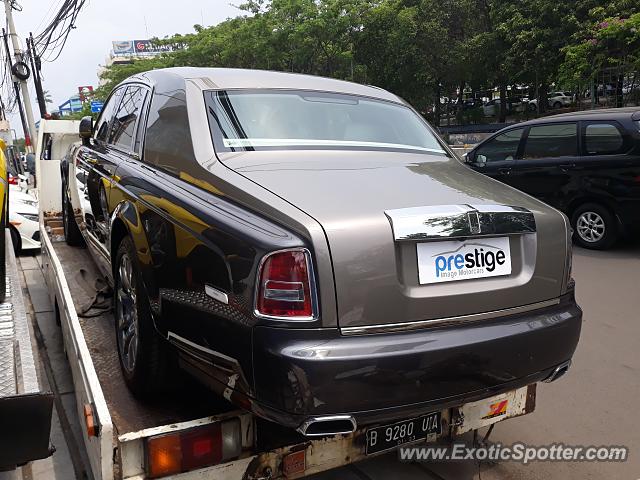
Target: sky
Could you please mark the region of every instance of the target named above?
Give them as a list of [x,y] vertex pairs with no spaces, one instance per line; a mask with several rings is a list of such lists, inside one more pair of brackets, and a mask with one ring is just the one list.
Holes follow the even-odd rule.
[[[49,91],[54,101],[47,109],[56,108],[77,92],[77,87],[85,85],[98,86],[97,70],[99,65],[104,64],[112,47],[111,41],[142,39],[192,32],[194,24],[214,25],[230,17],[234,17],[242,13],[227,0],[89,0],[80,12],[76,24],[60,57],[54,62],[42,62],[43,88]],[[17,32],[24,46],[24,39],[31,31],[35,36],[43,30],[62,4],[62,0],[17,0],[22,7],[22,12],[13,12]],[[22,129],[19,116],[16,112],[8,116],[12,128],[16,130],[18,137],[22,137]],[[33,82],[29,79],[34,115],[37,121],[39,117]],[[241,4],[242,0],[238,0],[233,4]],[[4,14],[4,5],[0,10]]]

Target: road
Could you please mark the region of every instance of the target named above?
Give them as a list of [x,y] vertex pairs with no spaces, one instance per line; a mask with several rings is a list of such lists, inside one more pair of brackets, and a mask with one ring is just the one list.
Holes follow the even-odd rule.
[[[524,465],[513,462],[484,462],[466,461],[435,464],[401,464],[394,453],[315,476],[314,480],[376,480],[390,478],[438,480],[539,479],[640,479],[640,416],[637,410],[640,405],[640,357],[638,350],[640,332],[640,243],[623,245],[611,251],[599,252],[576,248],[574,254],[574,277],[577,283],[577,298],[584,311],[582,336],[569,373],[557,382],[539,385],[536,411],[532,414],[497,424],[490,441],[508,445],[519,442],[534,446],[561,443],[567,445],[621,445],[629,447],[631,457],[624,463],[574,463],[542,462]],[[72,478],[74,472],[82,472],[82,462],[86,462],[86,456],[65,444],[66,439],[79,446],[77,435],[69,435],[69,429],[74,430],[73,400],[66,389],[62,401],[66,414],[56,416],[54,435],[58,443],[58,450],[52,459],[32,463],[21,474],[0,474],[0,480],[26,478],[41,480]],[[36,257],[21,257],[21,262],[33,304],[42,303],[42,286],[34,273],[37,266]],[[64,356],[55,351],[48,353],[54,372],[65,376]],[[55,349],[55,338],[45,339],[48,349]],[[57,417],[62,417],[62,428]]]

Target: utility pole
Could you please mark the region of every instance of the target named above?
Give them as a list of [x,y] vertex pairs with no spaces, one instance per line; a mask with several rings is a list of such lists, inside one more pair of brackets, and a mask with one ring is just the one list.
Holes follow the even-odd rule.
[[[37,134],[27,81],[26,81],[28,77],[23,79],[17,78],[14,74],[20,87],[24,103],[24,109],[26,114],[29,136],[32,140],[35,139]],[[12,43],[16,64],[19,62],[24,62],[24,57],[19,45],[18,37],[16,33],[13,15],[12,0],[4,0],[8,28]],[[25,139],[27,133],[25,131]],[[12,74],[14,73],[12,69]]]
[[32,33],[27,38],[27,50],[29,53],[31,67],[40,113],[40,117],[44,119],[47,114],[47,109],[40,74],[40,64],[39,59],[37,56]]
[[[17,81],[14,78],[14,86],[16,98],[16,103],[18,107],[23,129],[24,134],[25,138],[25,149],[28,153],[32,153],[31,142],[31,138],[21,99],[20,96],[20,88]],[[5,29],[3,27],[2,34],[6,53],[6,57],[9,70],[12,64],[9,46]]]

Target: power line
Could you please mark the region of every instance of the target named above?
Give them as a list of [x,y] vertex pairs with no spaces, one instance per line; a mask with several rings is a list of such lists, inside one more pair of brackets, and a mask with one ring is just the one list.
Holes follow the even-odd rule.
[[41,33],[34,37],[34,49],[36,55],[46,61],[53,62],[59,57],[67,42],[70,32],[74,29],[79,12],[87,2],[87,0],[64,0],[58,11],[50,22]]

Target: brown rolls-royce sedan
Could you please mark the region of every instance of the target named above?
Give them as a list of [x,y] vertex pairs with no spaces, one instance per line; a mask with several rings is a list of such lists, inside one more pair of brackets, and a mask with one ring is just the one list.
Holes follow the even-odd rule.
[[118,353],[126,383],[137,395],[156,391],[165,385],[165,375],[175,363],[236,405],[309,436],[348,432],[363,426],[407,419],[556,377],[565,371],[578,342],[582,314],[575,301],[571,269],[571,244],[567,219],[554,208],[463,166],[417,112],[397,96],[378,88],[325,78],[251,70],[181,68],[153,71],[131,77],[114,89],[95,125],[88,117],[81,124],[82,144],[74,147],[62,165],[65,234],[69,244],[85,243],[114,288]]

